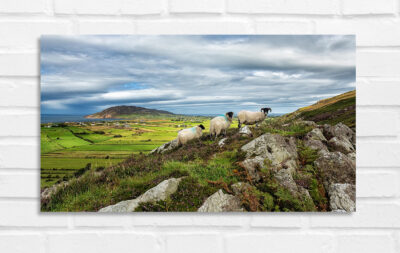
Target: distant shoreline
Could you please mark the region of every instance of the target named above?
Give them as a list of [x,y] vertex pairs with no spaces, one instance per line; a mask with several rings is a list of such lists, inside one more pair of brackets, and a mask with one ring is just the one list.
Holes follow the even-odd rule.
[[[130,120],[132,119],[122,118],[85,118],[86,115],[78,115],[56,114],[41,114],[41,124],[53,123],[78,122],[92,122],[107,121],[126,120]],[[184,116],[191,117],[189,116],[200,117],[214,117],[219,115],[221,114],[174,114],[175,117]],[[272,113],[268,116],[275,117],[285,115],[282,113],[283,114],[276,113]]]

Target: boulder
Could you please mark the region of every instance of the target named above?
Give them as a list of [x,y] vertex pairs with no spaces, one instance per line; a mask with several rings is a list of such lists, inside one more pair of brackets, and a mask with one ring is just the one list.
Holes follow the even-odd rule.
[[289,190],[293,196],[299,197],[306,198],[312,201],[311,197],[306,189],[296,184],[294,180],[290,171],[286,169],[281,169],[281,170],[277,172],[274,176],[274,177],[281,186]]
[[116,204],[105,207],[99,210],[99,212],[132,212],[138,207],[140,203],[151,202],[156,202],[162,200],[164,200],[172,194],[175,193],[178,187],[179,183],[183,178],[173,178],[162,181],[161,183],[145,192],[145,193],[139,196],[138,198],[119,202]]
[[231,187],[232,190],[235,195],[239,195],[246,191],[250,189],[254,187],[252,186],[248,183],[244,182],[237,182],[239,183],[232,184]]
[[355,167],[356,165],[356,154],[354,151],[353,153],[349,153],[347,154],[348,158],[350,158],[353,162]]
[[330,146],[333,150],[341,152],[345,154],[351,153],[355,151],[353,144],[350,141],[350,140],[345,137],[341,136],[337,136],[339,137],[334,137],[329,140],[328,142],[328,146]]
[[334,137],[342,137],[348,139],[354,146],[355,142],[355,135],[354,131],[344,124],[343,123],[339,123],[334,126],[329,126],[331,125],[325,124],[323,127],[323,132],[325,137],[329,140]]
[[251,179],[256,182],[260,180],[261,178],[259,174],[258,173],[258,169],[263,167],[264,165],[264,159],[262,156],[258,156],[254,158],[249,158],[245,160],[242,162],[242,166],[246,169]]
[[223,147],[225,145],[225,141],[229,138],[225,138],[221,139],[218,143],[218,146],[221,147]]
[[245,126],[239,129],[239,134],[242,135],[248,136],[252,136],[252,132],[250,130],[248,126]]
[[322,154],[329,151],[327,147],[323,142],[319,140],[309,139],[305,139],[304,141],[304,145],[308,146],[310,148],[318,151],[318,154]]
[[315,127],[319,126],[313,121],[300,121],[300,124],[307,126]]
[[354,185],[355,181],[356,171],[355,164],[349,157],[344,154],[340,152],[327,152],[320,156],[314,163],[316,167],[321,173],[323,182],[325,189],[328,189],[331,184],[338,183],[346,183]]
[[162,145],[157,148],[152,150],[150,153],[150,154],[157,153],[161,153],[161,154],[173,149],[177,147],[178,147],[178,139],[175,139],[167,143],[162,144]]
[[267,133],[263,135],[242,146],[241,150],[245,152],[247,158],[255,157],[259,156],[265,160],[268,159],[267,163],[269,163],[276,170],[283,168],[288,169],[292,172],[296,171],[297,165],[297,159],[298,157],[296,143],[294,137],[283,137],[280,135]]
[[306,134],[305,139],[314,140],[318,140],[324,142],[328,141],[327,140],[323,134],[323,132],[318,128],[314,128],[314,129]]
[[241,212],[245,210],[241,207],[241,201],[239,197],[228,194],[223,193],[221,189],[215,193],[206,199],[206,200],[203,204],[198,210],[198,212]]
[[335,184],[331,184],[328,190],[329,200],[330,207],[333,212],[353,212],[356,210],[355,197],[355,186],[350,184],[346,184],[334,183]]

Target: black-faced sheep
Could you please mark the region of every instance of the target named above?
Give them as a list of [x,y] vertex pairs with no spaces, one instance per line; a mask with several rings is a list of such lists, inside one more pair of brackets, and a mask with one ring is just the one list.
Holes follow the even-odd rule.
[[230,126],[232,122],[233,116],[233,112],[228,112],[224,115],[218,116],[214,118],[210,121],[210,134],[212,138],[215,135],[216,138],[223,130],[225,135],[226,135],[226,131]]
[[178,138],[177,136],[178,141],[178,145],[183,145],[187,143],[187,142],[191,140],[200,138],[202,135],[202,130],[206,129],[205,128],[201,123],[200,125],[190,128],[184,129],[178,132]]
[[268,111],[272,111],[271,108],[267,108],[261,108],[261,111],[259,112],[255,112],[247,111],[243,110],[238,113],[238,126],[240,129],[241,125],[242,124],[251,125],[256,124],[258,127],[258,123],[259,123],[265,120],[266,116],[267,118]]

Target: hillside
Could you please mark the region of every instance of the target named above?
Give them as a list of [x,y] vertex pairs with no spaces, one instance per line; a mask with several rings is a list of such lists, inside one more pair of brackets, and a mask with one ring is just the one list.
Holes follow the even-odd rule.
[[[341,122],[332,124],[324,124],[328,121],[336,122],[336,117],[343,118],[348,122],[355,122],[355,113],[347,113],[354,104],[355,92],[327,100],[285,116],[267,119],[258,127],[228,128],[226,136],[220,136],[216,140],[209,138],[207,131],[197,140],[193,140],[183,146],[178,146],[176,139],[162,145],[148,154],[136,154],[119,164],[104,168],[93,168],[87,166],[79,171],[74,178],[44,190],[41,194],[41,210],[51,212],[60,211],[141,212],[185,212],[189,211],[206,212],[286,212],[290,211],[301,212],[351,212],[355,211],[355,168],[356,158],[355,131]],[[319,124],[305,119],[310,117],[320,119]]]
[[306,107],[301,108],[296,111],[285,116],[285,118],[293,120],[293,119],[297,119],[310,120],[315,122],[319,124],[329,124],[333,125],[337,123],[341,122],[351,128],[355,127],[356,94],[355,89],[354,91],[350,91],[328,99],[321,100],[314,104]]
[[133,106],[115,106],[106,109],[100,112],[85,116],[85,118],[100,118],[98,119],[105,118],[126,118],[130,116],[131,115],[173,115],[173,113],[166,111],[162,110],[150,109],[141,107]]

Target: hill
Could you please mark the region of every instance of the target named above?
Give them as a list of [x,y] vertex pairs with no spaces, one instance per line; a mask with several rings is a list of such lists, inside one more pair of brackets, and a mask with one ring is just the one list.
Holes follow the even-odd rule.
[[131,115],[173,115],[173,113],[166,111],[162,110],[150,109],[141,107],[133,106],[127,106],[121,105],[123,106],[116,106],[108,108],[100,112],[85,116],[85,118],[100,118],[98,119],[105,118],[126,118],[130,116]]
[[[176,139],[160,146],[148,154],[136,154],[119,164],[104,168],[96,169],[89,166],[80,170],[73,178],[52,187],[44,189],[41,194],[41,210],[53,212],[57,211],[144,212],[179,212],[183,211],[212,212],[244,211],[255,212],[276,212],[301,211],[309,212],[318,211],[351,212],[355,211],[355,169],[356,158],[355,131],[341,122],[332,124],[325,122],[336,122],[339,117],[348,123],[355,122],[355,108],[353,113],[348,113],[355,104],[355,91],[325,100],[282,117],[268,118],[258,127],[229,128],[225,136],[220,136],[216,139],[210,137],[206,131],[198,140],[193,140],[183,146],[178,146]],[[319,125],[308,119],[319,119]]]
[[306,107],[301,108],[294,112],[286,115],[284,117],[291,120],[296,119],[308,120],[316,122],[318,124],[329,124],[333,125],[341,122],[351,128],[355,127],[356,94],[355,89],[353,90],[328,99],[321,100],[314,104]]

